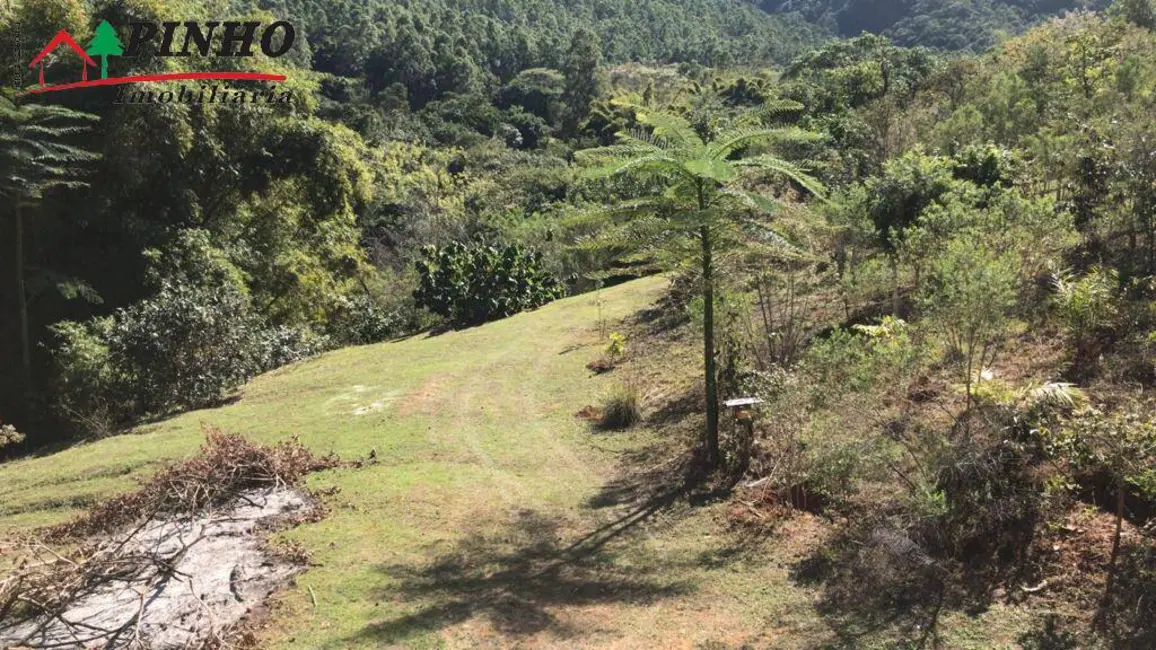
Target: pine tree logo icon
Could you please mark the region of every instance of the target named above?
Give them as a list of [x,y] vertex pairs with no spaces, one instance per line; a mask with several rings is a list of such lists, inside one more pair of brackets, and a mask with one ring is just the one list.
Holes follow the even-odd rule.
[[86,50],[87,54],[101,59],[101,69],[100,79],[108,79],[108,56],[119,56],[123,54],[123,45],[119,39],[113,26],[107,21],[102,21],[94,31],[94,35]]

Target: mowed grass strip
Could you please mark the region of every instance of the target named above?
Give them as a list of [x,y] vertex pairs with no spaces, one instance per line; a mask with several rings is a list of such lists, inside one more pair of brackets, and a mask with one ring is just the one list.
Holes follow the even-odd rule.
[[[815,610],[819,589],[791,578],[791,568],[812,550],[807,518],[788,524],[770,544],[750,544],[725,532],[726,502],[693,507],[676,500],[659,508],[613,498],[620,473],[619,452],[682,444],[646,427],[623,433],[598,433],[574,414],[623,379],[618,371],[594,377],[584,366],[604,352],[598,322],[600,312],[612,332],[618,321],[654,303],[667,281],[651,278],[556,302],[538,310],[472,329],[336,351],[254,379],[232,405],[187,414],[120,436],[0,466],[0,536],[62,521],[93,501],[132,489],[168,461],[193,454],[203,441],[202,426],[211,425],[269,444],[296,435],[313,451],[355,460],[376,451],[376,464],[323,472],[310,478],[311,488],[338,487],[328,518],[281,534],[307,548],[316,564],[272,598],[260,636],[267,647],[314,649],[529,647],[572,648],[774,648],[841,647],[847,631]],[[1024,612],[995,607],[982,617],[945,616],[947,648],[1007,647],[1024,625]],[[694,377],[691,353],[647,371]],[[894,636],[859,630],[857,648],[894,648]]]
[[[528,460],[536,453],[531,445],[511,445],[520,432],[538,432],[538,420],[554,416],[571,435],[580,427],[561,412],[595,392],[598,378],[587,378],[583,365],[598,354],[596,329],[597,307],[592,294],[569,298],[532,312],[481,327],[434,336],[419,335],[400,341],[339,350],[256,378],[243,388],[240,401],[220,408],[190,412],[161,423],[142,426],[135,432],[73,447],[56,454],[0,464],[0,535],[60,521],[70,514],[69,504],[108,496],[132,488],[166,461],[191,455],[203,442],[202,427],[210,424],[268,444],[297,435],[306,446],[318,453],[333,451],[349,459],[364,456],[374,449],[385,468],[401,464],[473,464],[485,450]],[[653,278],[602,291],[604,316],[609,319],[620,318],[647,304],[661,287],[664,280]],[[468,433],[497,435],[467,435],[464,441],[448,428],[467,426]],[[565,354],[558,354],[576,345],[588,347]],[[516,414],[508,427],[501,417]],[[557,396],[539,402],[539,395]]]

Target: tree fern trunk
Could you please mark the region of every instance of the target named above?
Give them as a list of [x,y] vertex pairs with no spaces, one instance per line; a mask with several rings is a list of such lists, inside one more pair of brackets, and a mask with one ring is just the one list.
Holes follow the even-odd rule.
[[717,467],[720,460],[718,429],[718,409],[717,376],[715,364],[714,345],[713,266],[709,226],[703,225],[700,229],[702,257],[704,312],[704,366],[706,393],[706,440],[708,448],[710,467]]
[[1098,606],[1094,621],[1094,626],[1102,628],[1106,625],[1118,571],[1117,565],[1120,548],[1125,501],[1125,489],[1122,484],[1117,486],[1116,503],[1116,522],[1107,570],[1107,577],[1105,589]]
[[27,389],[31,376],[31,366],[30,341],[26,290],[24,272],[24,248],[23,217],[20,204],[17,199],[15,206],[15,240],[16,292],[20,325],[22,364],[25,385]]

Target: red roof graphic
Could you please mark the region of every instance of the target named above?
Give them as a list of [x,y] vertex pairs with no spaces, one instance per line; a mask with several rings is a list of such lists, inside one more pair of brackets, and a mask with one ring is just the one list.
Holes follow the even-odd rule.
[[39,84],[44,86],[44,68],[43,59],[60,45],[65,44],[86,62],[82,72],[82,78],[87,80],[87,66],[90,65],[96,68],[97,65],[94,60],[87,55],[66,30],[60,30],[55,36],[39,53],[32,61],[29,66],[31,68],[41,63]]

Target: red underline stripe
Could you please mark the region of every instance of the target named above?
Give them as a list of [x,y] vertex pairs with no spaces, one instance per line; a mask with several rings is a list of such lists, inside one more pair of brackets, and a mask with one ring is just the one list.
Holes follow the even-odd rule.
[[287,80],[284,75],[263,73],[241,72],[180,72],[160,74],[109,78],[39,87],[28,90],[20,94],[35,94],[80,88],[135,83],[186,80],[227,80],[270,81],[279,82]]

